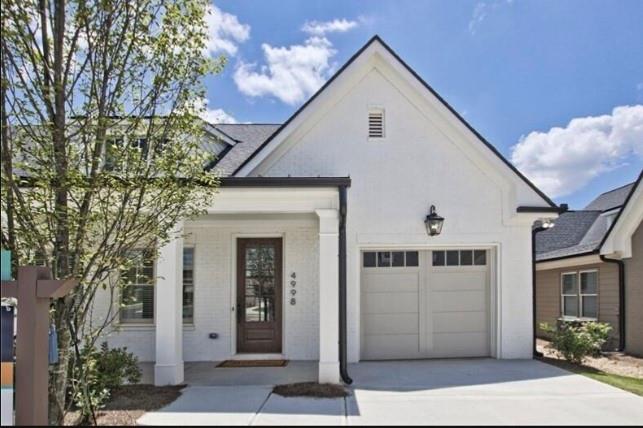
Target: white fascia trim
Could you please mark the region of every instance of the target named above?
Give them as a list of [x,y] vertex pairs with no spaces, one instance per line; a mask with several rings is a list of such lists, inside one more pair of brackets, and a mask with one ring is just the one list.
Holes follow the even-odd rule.
[[624,206],[604,243],[601,247],[600,252],[601,255],[608,255],[619,258],[628,258],[632,257],[632,237],[640,225],[643,220],[643,186],[640,181],[636,188],[631,195],[626,206]]
[[602,263],[598,255],[589,255],[587,256],[574,257],[558,260],[539,262],[536,263],[536,271],[542,271],[564,268]]
[[333,187],[327,188],[287,188],[283,187],[275,188],[271,187],[267,188],[238,188],[234,187],[228,188],[219,188],[218,193],[212,205],[207,210],[207,214],[233,214],[292,213],[313,213],[320,209],[339,209],[338,189]]

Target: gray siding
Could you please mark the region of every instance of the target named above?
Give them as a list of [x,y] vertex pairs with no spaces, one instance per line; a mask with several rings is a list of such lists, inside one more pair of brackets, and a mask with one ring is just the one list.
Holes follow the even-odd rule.
[[[561,303],[560,288],[561,274],[567,272],[596,269],[599,271],[599,296],[598,321],[610,323],[612,327],[609,341],[604,349],[612,350],[618,348],[618,269],[615,263],[599,263],[597,264],[568,267],[557,269],[536,271],[536,290],[537,318],[538,324],[545,322],[551,325],[555,325],[557,320],[561,315]],[[538,329],[537,333],[539,337],[545,337],[545,333]]]
[[643,222],[639,226],[632,239],[632,258],[625,260],[626,292],[626,342],[625,346],[628,353],[640,356],[643,356]]

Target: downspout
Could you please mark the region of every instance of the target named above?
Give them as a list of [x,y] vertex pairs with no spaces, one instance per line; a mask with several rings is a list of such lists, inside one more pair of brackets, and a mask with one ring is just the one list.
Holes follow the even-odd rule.
[[532,351],[533,357],[541,357],[544,355],[537,350],[537,305],[536,300],[537,296],[536,287],[536,234],[547,229],[547,228],[540,226],[532,228],[531,238],[532,268],[532,327],[533,331],[532,346]]
[[347,271],[346,230],[347,208],[347,190],[346,186],[339,186],[339,240],[339,263],[338,261],[339,272],[339,353],[340,375],[343,382],[349,386],[353,381],[350,377],[347,370]]
[[619,291],[619,342],[618,351],[620,352],[624,351],[625,347],[626,322],[625,315],[625,265],[623,260],[607,258],[603,255],[600,255],[601,262],[614,263],[618,265]]

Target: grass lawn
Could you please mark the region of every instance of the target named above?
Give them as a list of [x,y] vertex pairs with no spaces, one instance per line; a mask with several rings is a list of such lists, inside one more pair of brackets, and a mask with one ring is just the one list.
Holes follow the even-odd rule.
[[633,393],[640,396],[643,396],[643,379],[619,375],[607,373],[593,368],[574,364],[558,359],[545,357],[540,359],[544,362],[587,377]]

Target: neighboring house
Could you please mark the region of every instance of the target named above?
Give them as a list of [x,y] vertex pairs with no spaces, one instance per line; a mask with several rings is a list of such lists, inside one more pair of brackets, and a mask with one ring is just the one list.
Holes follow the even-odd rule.
[[[137,285],[132,293],[141,298],[124,306],[116,331],[107,339],[112,346],[126,346],[143,361],[155,361],[155,383],[176,384],[183,381],[183,361],[217,361],[236,358],[280,358],[318,361],[320,382],[347,380],[346,363],[364,360],[461,357],[532,358],[532,320],[531,227],[538,218],[557,215],[559,208],[502,157],[380,39],[375,37],[347,62],[327,84],[282,125],[215,125],[211,132],[219,137],[220,160],[209,165],[225,177],[208,214],[176,226],[182,237],[161,248],[159,261],[141,259],[140,266],[127,273],[135,281],[141,271],[157,278]],[[444,221],[441,233],[430,237],[424,221],[432,204]],[[106,292],[97,299],[97,310],[109,306]]]
[[[643,187],[640,177],[636,182],[623,186],[600,195],[582,210],[565,212],[555,222],[555,227],[536,234],[537,286],[537,321],[555,325],[560,320],[595,320],[608,323],[613,327],[605,350],[623,350],[631,354],[643,355],[643,257]],[[539,336],[547,337],[545,333],[539,330]]]

